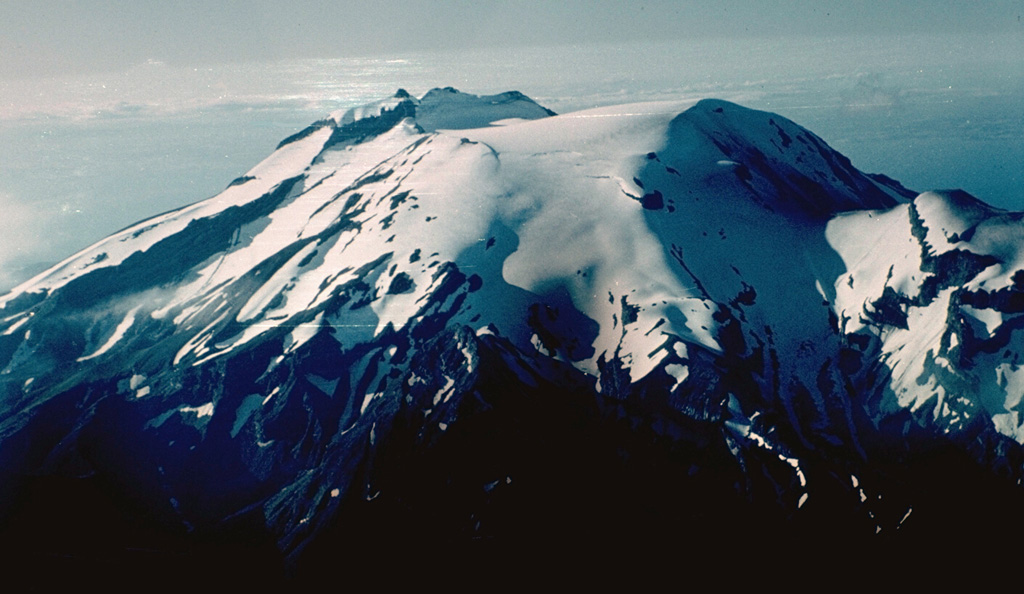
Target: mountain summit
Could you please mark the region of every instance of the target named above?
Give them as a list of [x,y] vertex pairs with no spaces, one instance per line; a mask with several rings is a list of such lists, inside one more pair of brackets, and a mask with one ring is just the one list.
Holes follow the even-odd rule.
[[146,220],[109,236],[0,298],[0,505],[7,543],[67,539],[68,525],[30,526],[18,518],[57,516],[45,492],[71,493],[73,516],[91,515],[151,525],[170,555],[197,555],[195,541],[246,551],[261,542],[294,567],[312,567],[342,549],[352,560],[385,543],[609,543],[675,530],[691,543],[737,530],[873,538],[876,533],[931,534],[952,525],[965,536],[996,520],[1022,527],[1019,502],[1024,434],[1021,415],[1024,290],[1021,215],[997,210],[958,190],[918,194],[883,176],[862,174],[818,137],[783,117],[716,100],[623,105],[556,116],[518,92],[476,97],[448,88],[414,98],[404,91],[373,105],[334,114],[283,141],[274,153],[215,197]]

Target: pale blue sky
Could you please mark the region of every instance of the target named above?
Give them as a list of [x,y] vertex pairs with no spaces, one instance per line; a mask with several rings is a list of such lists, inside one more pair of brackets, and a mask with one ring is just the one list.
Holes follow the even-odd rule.
[[321,0],[77,0],[3,0],[0,4],[0,80],[18,78],[121,70],[151,60],[184,65],[306,57],[355,56],[414,50],[663,39],[699,36],[745,36],[834,35],[877,33],[894,36],[906,32],[1023,32],[1024,0],[988,0],[980,3],[957,0],[834,1],[784,0],[753,2],[746,0],[588,0],[506,0],[502,1],[430,0],[325,1]]

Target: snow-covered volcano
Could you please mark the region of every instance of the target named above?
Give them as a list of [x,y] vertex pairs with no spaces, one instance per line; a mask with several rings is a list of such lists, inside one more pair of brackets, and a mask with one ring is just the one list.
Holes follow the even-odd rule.
[[[884,176],[864,175],[812,133],[779,116],[720,101],[634,104],[556,115],[517,92],[481,97],[437,88],[418,100],[403,91],[377,104],[332,115],[282,142],[272,155],[213,198],[140,222],[86,249],[0,298],[0,488],[7,517],[41,510],[24,496],[44,477],[63,477],[62,487],[91,484],[164,529],[228,541],[238,532],[271,542],[293,563],[372,535],[452,543],[484,538],[506,543],[530,535],[641,534],[668,526],[704,535],[739,525],[858,535],[933,527],[948,517],[936,485],[963,498],[962,476],[978,476],[969,493],[1016,501],[1022,472],[1021,365],[1024,286],[1021,215],[996,210],[961,192],[913,193]],[[25,534],[15,520],[7,538]]]

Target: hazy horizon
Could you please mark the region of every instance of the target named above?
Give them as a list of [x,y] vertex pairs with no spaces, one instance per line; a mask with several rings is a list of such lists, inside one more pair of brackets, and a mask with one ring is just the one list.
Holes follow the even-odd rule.
[[744,38],[828,37],[865,34],[895,36],[911,34],[1022,33],[1022,0],[992,0],[982,3],[965,3],[952,0],[902,0],[882,4],[860,0],[778,0],[756,4],[741,0],[646,0],[640,3],[604,0],[568,0],[557,3],[535,0],[477,3],[455,0],[380,0],[371,7],[346,1],[297,0],[284,4],[271,0],[209,2],[194,0],[171,2],[95,0],[44,5],[26,0],[5,0],[0,9],[0,80],[120,71],[152,61],[190,67],[218,64],[310,58],[355,58],[434,50],[466,50],[661,40]]

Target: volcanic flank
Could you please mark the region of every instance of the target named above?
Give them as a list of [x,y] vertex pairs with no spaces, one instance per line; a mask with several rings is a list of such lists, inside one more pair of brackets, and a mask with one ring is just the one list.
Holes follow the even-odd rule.
[[785,118],[716,100],[635,104],[556,115],[517,92],[477,97],[448,88],[415,99],[403,91],[379,103],[332,115],[283,141],[274,153],[215,197],[138,223],[65,260],[0,299],[0,511],[6,519],[1,539],[20,554],[130,560],[137,545],[156,549],[154,564],[197,558],[265,559],[304,571],[378,557],[368,551],[405,544],[513,548],[540,542],[593,547],[678,534],[669,546],[685,551],[738,532],[859,539],[885,534],[979,536],[997,524],[1020,530],[1021,516],[1024,265],[1021,214],[999,211],[960,191],[913,193],[887,177],[862,174],[821,139]]

